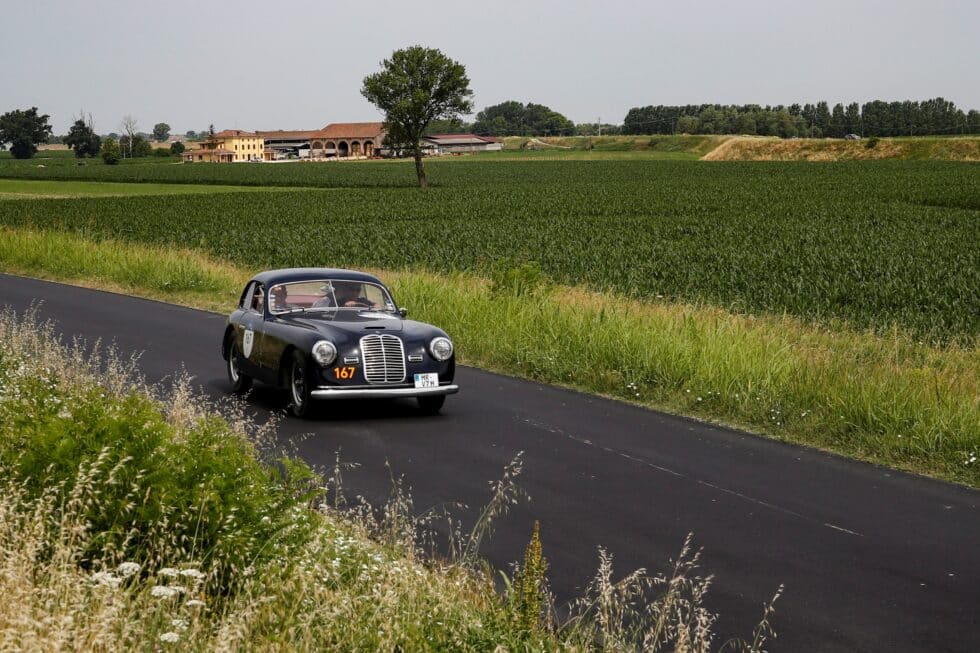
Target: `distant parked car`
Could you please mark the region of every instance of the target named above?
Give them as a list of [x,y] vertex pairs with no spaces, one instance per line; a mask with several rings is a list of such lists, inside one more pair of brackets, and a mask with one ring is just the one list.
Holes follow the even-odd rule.
[[857,134],[850,133],[845,135],[845,140],[859,140],[862,138]]
[[243,289],[238,308],[229,316],[222,341],[222,351],[233,392],[243,394],[251,388],[254,379],[288,390],[291,412],[298,417],[309,416],[315,400],[415,397],[423,413],[436,414],[442,407],[447,395],[456,393],[454,345],[445,332],[433,326],[405,319],[408,311],[397,307],[389,291],[377,277],[361,272],[337,269],[306,268],[266,271],[255,276]]

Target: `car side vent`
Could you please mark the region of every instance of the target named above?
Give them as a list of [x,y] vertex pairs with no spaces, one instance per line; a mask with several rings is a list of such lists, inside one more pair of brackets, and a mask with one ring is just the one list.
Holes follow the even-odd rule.
[[371,334],[361,338],[360,343],[364,376],[369,384],[402,383],[406,376],[406,367],[403,341],[396,336],[388,334]]
[[386,329],[386,327],[382,325],[374,325],[370,326],[365,326],[364,329],[367,330],[382,330]]

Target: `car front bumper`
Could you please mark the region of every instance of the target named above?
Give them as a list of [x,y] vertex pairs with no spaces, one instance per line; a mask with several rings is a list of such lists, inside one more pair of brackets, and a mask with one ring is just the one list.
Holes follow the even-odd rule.
[[320,386],[310,391],[310,396],[315,399],[322,400],[362,399],[381,398],[419,397],[455,394],[459,391],[459,386],[454,384],[448,384],[430,388],[400,387],[352,387],[354,388]]

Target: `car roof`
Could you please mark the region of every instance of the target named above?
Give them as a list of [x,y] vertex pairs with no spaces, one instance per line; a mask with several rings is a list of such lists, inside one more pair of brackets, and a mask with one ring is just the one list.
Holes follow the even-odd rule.
[[327,268],[290,268],[286,269],[268,270],[255,275],[252,279],[266,285],[271,285],[281,283],[308,281],[323,279],[344,280],[368,282],[384,285],[377,277],[363,272],[345,269]]

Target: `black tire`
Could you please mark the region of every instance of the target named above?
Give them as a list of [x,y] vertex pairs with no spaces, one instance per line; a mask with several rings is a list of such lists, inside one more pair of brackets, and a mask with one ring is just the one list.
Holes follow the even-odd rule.
[[301,418],[310,417],[313,413],[314,403],[310,395],[313,385],[308,363],[303,355],[296,350],[289,362],[289,368],[286,373],[286,384],[289,397],[289,410],[295,416]]
[[240,359],[240,353],[236,344],[233,339],[229,345],[228,358],[226,368],[227,375],[232,387],[232,392],[237,395],[242,395],[248,392],[252,387],[253,383],[253,379],[249,376],[241,372],[239,363]]
[[425,396],[417,397],[417,402],[422,413],[428,415],[437,415],[445,403],[446,395],[431,395],[429,396]]

